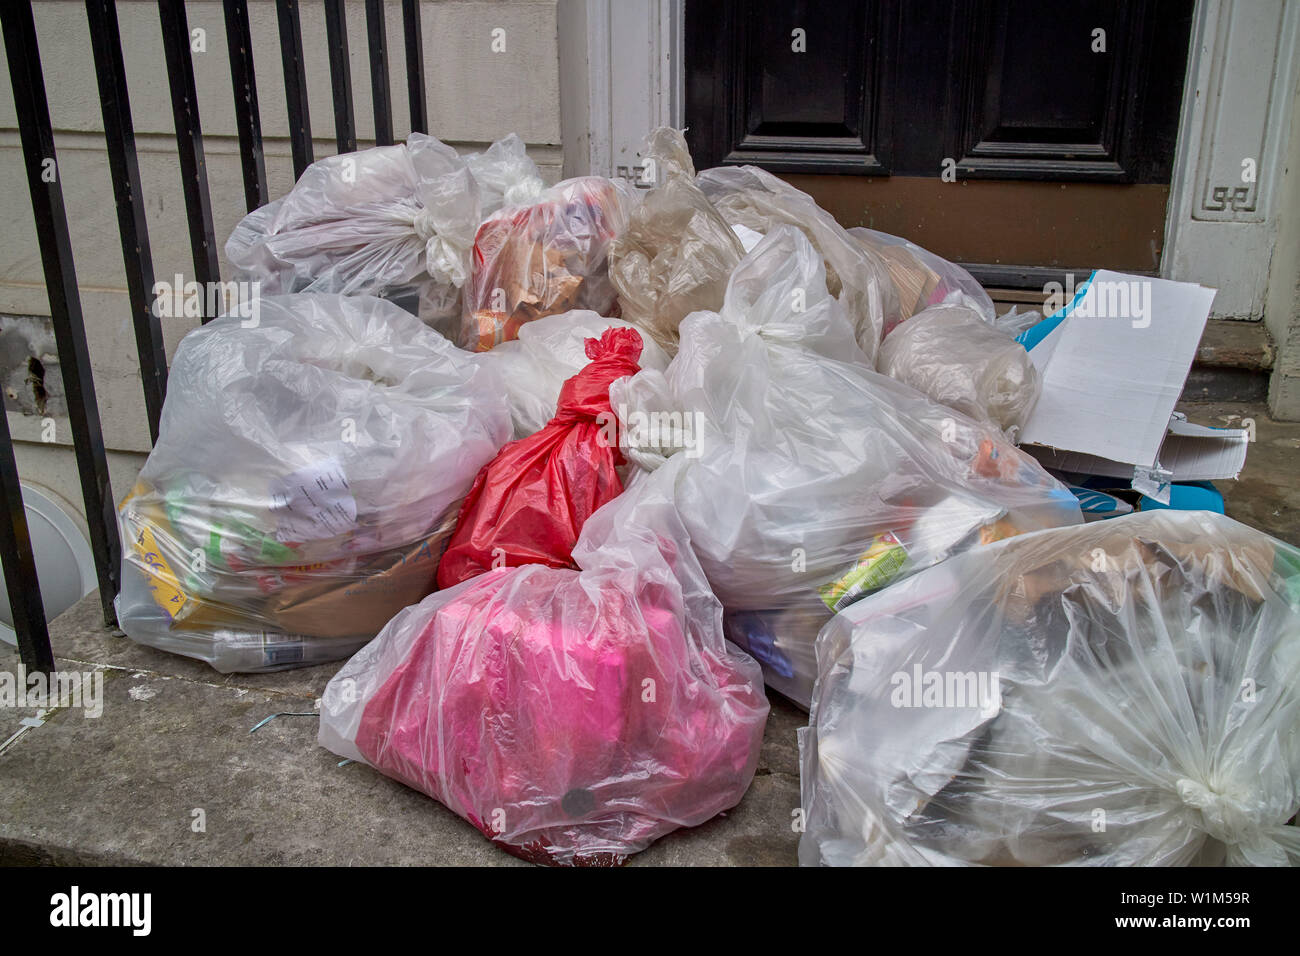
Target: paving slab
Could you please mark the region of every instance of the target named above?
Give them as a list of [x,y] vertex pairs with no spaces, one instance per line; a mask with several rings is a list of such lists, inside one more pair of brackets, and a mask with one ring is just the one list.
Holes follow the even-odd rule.
[[1194,423],[1220,427],[1243,427],[1243,421],[1254,423],[1254,439],[1248,451],[1246,464],[1238,480],[1218,481],[1216,485],[1224,495],[1226,512],[1229,516],[1300,548],[1300,423],[1276,421],[1270,417],[1265,406],[1252,403],[1184,403],[1177,406]]

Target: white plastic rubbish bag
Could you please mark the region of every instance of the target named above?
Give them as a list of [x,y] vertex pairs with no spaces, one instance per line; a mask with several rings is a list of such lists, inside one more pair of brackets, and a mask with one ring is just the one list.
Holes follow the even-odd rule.
[[637,328],[644,344],[638,363],[643,368],[665,370],[670,359],[648,333],[622,320],[603,317],[589,310],[574,310],[523,324],[517,339],[503,343],[479,355],[479,360],[495,369],[506,390],[514,424],[514,438],[524,438],[540,430],[554,417],[559,393],[565,381],[577,374],[591,361],[584,350],[587,338],[599,338],[606,329],[617,327]]
[[[826,291],[822,260],[799,230],[780,225],[752,250],[731,277],[722,313],[694,313],[681,324],[681,348],[663,377],[645,371],[611,388],[611,402],[641,419],[675,402],[682,412],[658,432],[670,434],[668,460],[686,457],[676,497],[694,547],[724,608],[728,637],[761,660],[769,686],[807,707],[815,674],[814,638],[830,615],[863,595],[948,556],[1009,534],[1082,521],[1074,495],[997,432],[871,369],[838,302]],[[644,451],[630,456],[641,465],[652,465]],[[639,422],[624,421],[625,430],[635,436]],[[691,435],[673,431],[677,424],[691,426]],[[803,312],[793,307],[801,290]]]
[[172,363],[158,441],[119,512],[124,561],[118,612],[123,631],[139,642],[208,661],[222,671],[258,671],[345,657],[376,634],[393,613],[429,593],[444,541],[451,532],[460,502],[479,471],[511,436],[510,413],[497,376],[394,304],[382,299],[306,293],[253,300],[247,317],[223,316],[185,336]]
[[884,331],[902,320],[898,299],[884,259],[850,236],[829,213],[818,206],[812,197],[764,170],[751,166],[707,169],[696,178],[701,189],[732,228],[749,230],[765,235],[781,223],[799,228],[824,260],[826,286],[843,305],[862,351],[873,361]]
[[810,725],[801,732],[802,804],[808,819],[799,854],[802,864],[949,865],[1294,865],[1300,861],[1300,831],[1284,825],[1300,808],[1300,551],[1218,514],[1158,510],[1087,525],[1020,536],[944,563],[852,606],[829,623],[818,641],[819,675]]
[[669,355],[676,353],[679,322],[691,311],[720,308],[729,276],[746,251],[738,237],[694,182],[694,168],[680,131],[660,127],[649,136],[644,147],[646,170],[657,184],[633,211],[626,232],[612,243],[608,273],[617,290],[622,316],[648,331]]
[[442,591],[403,611],[332,679],[323,696],[319,741],[334,753],[363,762],[439,800],[505,850],[533,862],[563,865],[615,865],[672,829],[698,825],[741,801],[755,771],[768,709],[757,665],[722,639],[720,607],[709,588],[670,500],[671,468],[665,468],[597,511],[587,522],[573,555],[581,571],[533,565],[496,569]]
[[[961,267],[903,238],[863,227],[855,227],[848,230],[849,235],[864,247],[884,260],[900,305],[899,322],[934,305],[944,302],[957,292],[968,298],[986,322],[994,322],[995,309],[991,299],[977,280]],[[887,321],[883,334],[888,337],[897,323]]]
[[949,302],[925,309],[896,328],[883,342],[877,364],[880,371],[928,395],[936,402],[959,411],[976,420],[993,423],[1014,441],[1035,407],[1041,391],[1041,379],[1026,349],[1005,333],[986,322],[970,300],[957,292]]
[[460,318],[460,290],[469,272],[469,251],[481,219],[508,201],[524,201],[541,191],[541,179],[522,142],[513,134],[492,145],[485,153],[462,158],[452,147],[424,134],[412,133],[406,143],[326,157],[310,165],[289,193],[249,214],[232,232],[225,249],[237,280],[259,282],[261,294],[308,292],[381,295],[395,300],[443,333],[454,337]]

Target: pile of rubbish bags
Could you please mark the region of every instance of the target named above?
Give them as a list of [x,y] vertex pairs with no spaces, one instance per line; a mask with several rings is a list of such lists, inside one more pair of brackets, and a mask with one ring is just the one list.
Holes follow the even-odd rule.
[[[1167,510],[1085,525],[1076,494],[1015,443],[1043,387],[1028,351],[1011,336],[1038,316],[998,317],[987,294],[965,270],[899,237],[840,225],[805,193],[753,166],[696,171],[679,130],[658,129],[644,146],[652,189],[589,175],[547,186],[514,135],[468,157],[428,136],[315,162],[287,195],[248,215],[226,244],[235,277],[259,290],[246,305],[188,334],[177,348],[157,444],[118,512],[124,543],[119,622],[131,639],[230,671],[268,671],[346,659],[321,699],[320,744],[437,799],[505,851],[539,864],[615,866],[671,830],[701,824],[741,802],[757,770],[771,691],[812,712],[801,736],[805,864],[1291,863],[1300,851],[1284,824],[1296,810],[1300,771],[1300,553],[1220,516]],[[943,698],[959,671],[961,705]]]

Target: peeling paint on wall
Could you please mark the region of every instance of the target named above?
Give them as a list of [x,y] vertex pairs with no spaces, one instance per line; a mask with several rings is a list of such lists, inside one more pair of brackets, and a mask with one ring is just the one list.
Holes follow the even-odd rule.
[[66,403],[51,321],[48,317],[0,315],[0,379],[3,383],[5,409],[29,415],[58,417],[66,415]]

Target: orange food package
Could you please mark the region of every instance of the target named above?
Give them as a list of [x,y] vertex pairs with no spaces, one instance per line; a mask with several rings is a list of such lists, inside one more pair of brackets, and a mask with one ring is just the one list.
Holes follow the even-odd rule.
[[612,240],[626,228],[631,202],[624,188],[603,177],[583,177],[567,180],[550,189],[535,203],[504,208],[485,221],[478,229],[471,256],[471,277],[465,294],[461,346],[480,352],[516,338],[523,323],[574,309],[589,309],[607,317],[618,317],[617,294],[608,277],[607,254]]

